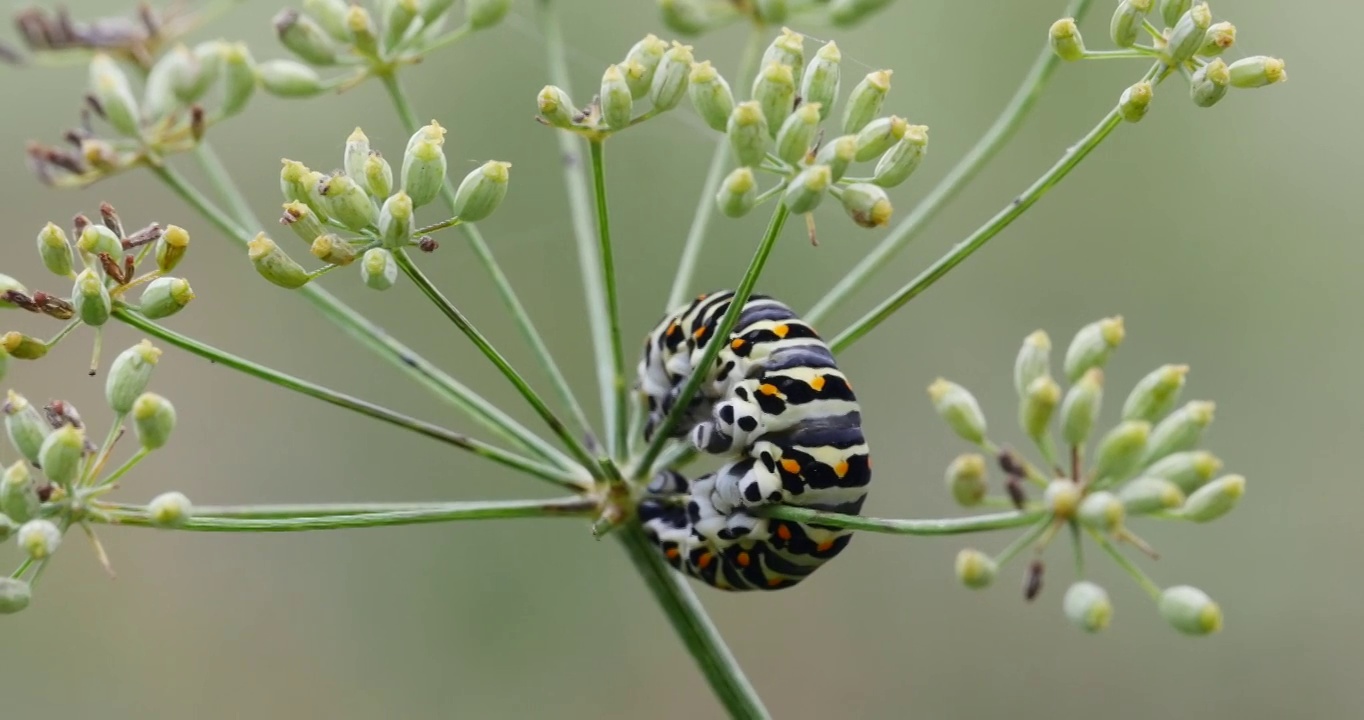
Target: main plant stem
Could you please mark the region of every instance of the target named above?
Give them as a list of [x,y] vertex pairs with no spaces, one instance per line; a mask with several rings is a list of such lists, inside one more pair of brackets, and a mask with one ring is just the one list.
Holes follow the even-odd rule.
[[596,209],[599,244],[598,253],[601,263],[602,276],[605,282],[607,318],[610,332],[612,371],[612,391],[614,398],[614,410],[609,417],[614,421],[607,426],[608,452],[613,457],[618,457],[625,451],[627,426],[626,415],[627,392],[624,355],[620,326],[618,296],[605,181],[605,139],[594,139],[589,143]]

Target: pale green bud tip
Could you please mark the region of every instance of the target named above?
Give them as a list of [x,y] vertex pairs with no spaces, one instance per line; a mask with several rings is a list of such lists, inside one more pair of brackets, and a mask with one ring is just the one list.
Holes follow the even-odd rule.
[[0,577],[0,614],[12,614],[24,610],[31,603],[31,588],[28,582],[10,577]]
[[122,247],[120,239],[107,226],[93,223],[86,226],[77,241],[77,247],[81,250],[92,255],[97,255],[101,253],[108,253],[115,259],[120,259],[122,255]]
[[1217,103],[1226,93],[1230,85],[1230,73],[1228,67],[1221,58],[1216,58],[1194,72],[1190,79],[1190,95],[1195,104],[1201,107],[1209,107]]
[[248,242],[248,256],[257,270],[264,278],[277,285],[287,288],[297,288],[305,284],[311,279],[306,271],[279,248],[275,242],[262,232]]
[[17,359],[30,360],[40,359],[46,355],[49,349],[48,344],[40,339],[29,336],[16,331],[10,331],[0,337],[0,350],[4,350],[9,356]]
[[989,586],[995,578],[998,568],[996,563],[992,558],[977,550],[968,548],[960,551],[956,557],[955,568],[957,578],[967,587],[973,589],[980,589]]
[[551,85],[546,85],[537,96],[537,107],[539,115],[549,124],[558,127],[568,127],[574,124],[573,117],[576,111],[567,93],[558,87]]
[[1069,519],[1075,516],[1081,501],[1082,493],[1077,483],[1068,479],[1056,479],[1049,483],[1044,493],[1044,501],[1049,511],[1058,519]]
[[280,97],[308,97],[319,94],[325,87],[320,75],[312,68],[296,61],[285,59],[275,59],[261,63],[256,70],[263,89],[270,94]]
[[1222,470],[1223,462],[1208,451],[1185,451],[1173,453],[1157,461],[1142,471],[1144,475],[1164,478],[1176,484],[1186,493],[1190,493],[1201,487]]
[[1236,28],[1232,23],[1223,21],[1211,25],[1205,33],[1204,42],[1197,54],[1208,57],[1219,55],[1227,49],[1234,45],[1236,37]]
[[985,440],[986,423],[982,412],[974,396],[963,387],[939,377],[927,388],[929,396],[939,414],[960,437],[974,443],[981,443]]
[[784,195],[783,201],[791,213],[798,214],[812,211],[822,200],[833,181],[831,169],[826,165],[815,165],[804,170],[794,178]]
[[[8,291],[13,290],[26,295],[29,293],[26,287],[15,279],[4,274],[0,274],[0,298]],[[14,304],[0,299],[0,308],[12,308],[16,307]]]
[[1119,112],[1123,119],[1129,122],[1137,122],[1143,118],[1148,111],[1153,94],[1153,85],[1148,81],[1141,81],[1124,90],[1119,99]]
[[456,191],[454,209],[455,215],[465,222],[477,222],[487,218],[498,208],[506,195],[509,179],[510,163],[502,161],[489,161],[467,175],[461,182]]
[[1125,330],[1122,317],[1116,316],[1097,321],[1084,327],[1076,334],[1067,350],[1064,362],[1065,375],[1069,381],[1074,382],[1090,369],[1103,366],[1107,361],[1112,351],[1120,345],[1125,336]]
[[119,415],[130,411],[135,400],[146,388],[154,368],[163,352],[144,339],[140,343],[121,352],[112,363],[106,381],[106,399],[111,408]]
[[188,232],[182,227],[175,225],[168,225],[161,236],[162,239],[168,246],[178,248],[185,248],[189,244],[190,236]]
[[321,260],[336,265],[348,265],[356,259],[357,255],[355,248],[348,242],[332,234],[325,234],[315,237],[310,246],[310,251],[312,255]]
[[1052,415],[1061,399],[1062,393],[1060,386],[1048,375],[1043,375],[1034,379],[1027,387],[1021,408],[1020,415],[1021,426],[1029,437],[1036,439],[1043,437],[1047,432]]
[[63,277],[69,277],[73,270],[73,252],[67,236],[61,228],[50,221],[40,231],[37,237],[37,242],[40,255],[45,267],[54,274]]
[[1161,17],[1167,27],[1174,26],[1179,20],[1189,9],[1191,4],[1191,0],[1160,0],[1160,7]]
[[140,309],[143,314],[152,319],[165,318],[178,312],[188,305],[196,296],[187,280],[173,277],[161,277],[148,284],[140,299]]
[[1169,411],[1178,398],[1190,369],[1188,365],[1167,364],[1151,372],[1140,380],[1129,395],[1124,405],[1122,415],[1123,419],[1137,419],[1154,421]]
[[632,120],[633,108],[633,97],[624,73],[620,65],[609,65],[604,73],[601,81],[600,100],[603,119],[607,126],[618,130],[627,127]]
[[1113,607],[1106,592],[1097,584],[1087,581],[1079,581],[1069,587],[1063,598],[1063,610],[1068,619],[1078,627],[1087,632],[1097,632],[1109,626],[1113,613]]
[[1257,88],[1285,81],[1287,77],[1284,60],[1265,56],[1255,56],[1235,61],[1229,67],[1231,85],[1240,88]]
[[361,273],[363,282],[370,288],[378,290],[385,290],[393,286],[396,280],[398,270],[396,262],[390,251],[385,248],[372,248],[365,253],[361,261]]
[[946,479],[949,490],[957,503],[966,507],[974,506],[982,502],[988,490],[986,479],[986,462],[983,456],[973,453],[958,455],[949,465],[946,472]]
[[72,302],[81,320],[92,327],[102,326],[108,320],[112,307],[112,300],[100,276],[88,267],[77,275],[73,291]]
[[1246,481],[1242,475],[1228,475],[1210,482],[1194,491],[1188,498],[1180,512],[1180,517],[1196,522],[1207,522],[1223,516],[1232,510],[1244,494]]
[[54,523],[44,519],[33,519],[23,524],[17,534],[17,540],[20,547],[34,560],[42,560],[51,556],[61,544],[62,538],[61,532]]
[[192,507],[188,498],[183,493],[171,491],[161,494],[152,499],[147,508],[148,518],[153,524],[162,527],[180,527],[191,517]]
[[469,26],[475,30],[482,30],[497,24],[505,17],[510,7],[510,0],[468,0],[466,7],[466,18]]
[[841,63],[841,52],[834,41],[829,41],[816,52],[816,58],[834,63]]
[[1080,521],[1088,526],[1104,532],[1111,532],[1121,527],[1125,514],[1125,507],[1122,501],[1113,493],[1105,491],[1099,491],[1089,494],[1080,504],[1077,515]]
[[1073,18],[1066,17],[1058,20],[1050,27],[1049,34],[1051,46],[1058,56],[1067,61],[1074,61],[1082,58],[1085,50],[1078,28]]
[[841,200],[844,209],[857,225],[866,228],[876,228],[886,225],[893,214],[893,206],[885,190],[878,185],[866,183],[854,183],[844,188]]
[[854,88],[846,101],[842,126],[843,132],[849,134],[858,133],[879,114],[882,105],[890,87],[892,70],[879,70],[868,74]]
[[176,423],[176,413],[171,403],[163,397],[154,393],[147,392],[140,395],[134,403],[131,413],[138,438],[144,448],[154,450],[165,445]]
[[1202,46],[1212,18],[1211,11],[1206,3],[1200,2],[1180,17],[1169,34],[1168,40],[1162,52],[1164,59],[1171,65],[1179,65],[1190,59]]
[[1042,330],[1038,330],[1025,337],[1015,362],[1014,375],[1016,391],[1020,397],[1025,397],[1028,393],[1031,383],[1038,378],[1049,373],[1051,342],[1048,334]]
[[1137,515],[1159,512],[1178,508],[1185,503],[1186,498],[1183,492],[1173,483],[1165,479],[1153,477],[1140,477],[1124,485],[1118,494],[1126,513]]
[[65,425],[56,429],[45,438],[39,451],[39,462],[45,475],[52,481],[63,486],[69,486],[76,478],[79,472],[84,450],[85,438],[83,431],[71,425]]
[[729,217],[741,217],[751,210],[755,203],[757,186],[755,177],[751,169],[747,167],[739,167],[730,173],[724,180],[720,189],[717,194],[717,204],[722,213]]
[[1096,451],[1094,473],[1096,480],[1112,476],[1123,476],[1137,464],[1146,448],[1151,432],[1150,422],[1140,421],[1124,421],[1110,431],[1101,440]]
[[1190,586],[1174,586],[1163,590],[1158,604],[1159,611],[1162,617],[1176,629],[1186,634],[1195,635],[1205,635],[1217,632],[1221,629],[1223,622],[1222,612],[1218,604],[1202,591]]

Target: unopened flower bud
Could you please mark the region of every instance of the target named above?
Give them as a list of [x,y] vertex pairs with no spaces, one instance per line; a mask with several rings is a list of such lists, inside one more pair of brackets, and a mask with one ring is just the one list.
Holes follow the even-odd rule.
[[148,519],[155,525],[161,527],[178,527],[184,525],[190,518],[192,514],[192,506],[188,498],[182,493],[173,491],[160,494],[151,500],[147,507]]
[[608,127],[618,130],[625,129],[633,119],[633,98],[620,66],[609,65],[602,78],[599,97],[601,105],[602,117]]
[[765,158],[769,140],[767,124],[761,108],[757,101],[748,101],[737,104],[727,123],[726,133],[738,165],[749,167],[759,167]]
[[352,263],[359,254],[351,243],[333,234],[323,234],[315,237],[310,246],[310,252],[315,257],[330,264],[343,266]]
[[1050,360],[1051,342],[1048,334],[1042,330],[1037,330],[1026,337],[1015,360],[1014,373],[1014,385],[1020,399],[1025,397],[1032,382],[1038,378],[1050,374]]
[[154,252],[155,259],[158,270],[163,273],[168,273],[175,269],[186,254],[190,238],[189,234],[184,228],[174,225],[168,225],[156,242]]
[[1179,517],[1196,522],[1207,522],[1223,516],[1232,510],[1245,492],[1245,478],[1240,475],[1226,475],[1210,482],[1195,490],[1188,498],[1179,512]]
[[379,152],[371,151],[365,160],[363,170],[365,181],[364,185],[372,197],[387,197],[392,194],[393,184],[393,173],[389,164]]
[[378,223],[381,239],[386,247],[399,247],[411,240],[413,216],[413,205],[411,200],[404,192],[400,191],[385,201],[379,215]]
[[1257,88],[1281,82],[1287,79],[1285,67],[1285,62],[1281,59],[1264,56],[1254,56],[1235,61],[1229,67],[1231,85],[1238,88]]
[[37,235],[37,244],[40,256],[45,268],[59,277],[71,277],[73,273],[74,259],[73,250],[66,234],[61,228],[53,223],[48,222]]
[[503,19],[509,10],[510,6],[510,0],[466,0],[466,21],[473,30],[481,30],[495,25]]
[[813,165],[800,172],[790,183],[783,195],[783,202],[791,213],[798,214],[810,212],[821,203],[833,181],[828,166]]
[[77,275],[72,292],[71,302],[82,322],[93,327],[99,327],[109,320],[112,309],[112,299],[101,277],[93,270],[87,268]]
[[1070,519],[1076,514],[1082,498],[1082,493],[1077,483],[1073,480],[1061,478],[1050,481],[1043,496],[1045,505],[1055,518],[1062,519]]
[[275,16],[273,23],[280,42],[284,47],[306,62],[315,65],[330,65],[336,63],[337,51],[336,44],[324,29],[311,17],[292,9],[283,9]]
[[841,179],[856,156],[857,142],[857,135],[844,135],[823,143],[816,155],[815,163],[829,166],[835,183]]
[[859,162],[867,161],[881,154],[889,149],[904,136],[908,128],[908,124],[904,119],[897,116],[891,116],[876,119],[864,126],[857,136],[857,151],[854,159]]
[[90,265],[98,265],[96,258],[102,253],[106,253],[115,261],[121,261],[124,253],[121,239],[110,229],[101,223],[90,223],[83,228],[77,242],[77,247],[88,257]]
[[655,109],[662,111],[673,109],[687,93],[688,78],[694,58],[691,46],[675,43],[666,51],[657,68],[650,89],[650,97]]
[[952,496],[957,503],[966,507],[974,506],[982,502],[988,490],[986,479],[986,462],[982,455],[972,453],[958,455],[949,465],[946,472],[946,483]]
[[39,451],[39,464],[50,481],[68,488],[76,479],[79,473],[85,445],[85,436],[81,430],[67,423],[56,429],[46,437]]
[[1158,424],[1152,432],[1144,460],[1144,464],[1151,464],[1174,453],[1194,449],[1200,440],[1204,431],[1213,422],[1215,411],[1215,403],[1208,401],[1191,401],[1173,412]]
[[700,0],[658,0],[663,24],[671,30],[682,35],[696,35],[702,33],[710,26],[711,14]]
[[447,163],[443,148],[446,130],[433,120],[430,124],[418,130],[409,142],[402,166],[402,189],[411,197],[414,207],[420,207],[430,203],[436,198],[445,181]]
[[854,25],[873,13],[888,5],[893,0],[833,0],[828,3],[830,21],[833,25],[843,27]]
[[188,281],[182,278],[168,277],[160,277],[148,284],[139,299],[139,309],[142,314],[151,319],[162,319],[178,313],[196,297]]
[[634,100],[643,97],[649,92],[657,67],[668,48],[667,44],[653,34],[648,34],[631,48],[622,64],[626,71],[625,76]]
[[327,202],[330,215],[350,229],[358,231],[376,225],[378,218],[378,212],[367,192],[347,175],[337,174],[332,176],[319,187],[321,194]]
[[757,184],[752,170],[747,167],[739,167],[730,173],[722,183],[716,198],[717,205],[722,213],[731,218],[741,217],[749,212],[755,204],[757,195]]
[[139,109],[127,76],[112,57],[102,52],[96,52],[90,61],[89,72],[91,92],[99,104],[105,118],[114,129],[124,136],[136,137],[140,132]]
[[987,587],[992,583],[997,573],[998,567],[995,561],[987,555],[970,547],[960,551],[956,557],[955,568],[957,578],[967,587],[973,589],[979,589]]
[[304,203],[316,215],[318,220],[324,222],[328,220],[330,216],[318,191],[318,180],[321,176],[300,162],[283,158],[280,179],[280,186],[283,197],[287,201]]
[[752,99],[758,103],[768,126],[768,133],[775,137],[776,133],[793,110],[796,91],[794,76],[791,67],[774,62],[766,65],[755,79],[752,91]]
[[165,445],[176,423],[176,413],[170,402],[156,393],[147,392],[142,394],[134,403],[131,413],[137,436],[142,447],[148,450],[157,450]]
[[1187,494],[1192,493],[1213,478],[1223,467],[1222,461],[1208,451],[1185,451],[1170,454],[1147,467],[1142,472],[1143,476],[1159,477],[1171,481]]
[[764,23],[769,25],[784,22],[788,16],[789,8],[787,0],[755,0],[754,5],[759,19]]
[[416,0],[389,0],[383,7],[383,47],[390,51],[399,46],[405,38],[420,10],[420,2]]
[[1206,32],[1203,44],[1198,50],[1196,54],[1205,57],[1214,57],[1220,55],[1227,49],[1234,45],[1236,36],[1236,28],[1231,22],[1222,21],[1211,25]]
[[257,69],[262,88],[273,96],[287,98],[301,98],[312,97],[322,92],[325,88],[321,78],[315,70],[296,61],[285,59],[276,59],[261,63]]
[[826,120],[838,97],[840,86],[840,75],[841,53],[836,44],[831,40],[820,48],[805,70],[801,80],[801,95],[803,103],[820,104],[820,121]]
[[1148,81],[1143,80],[1125,89],[1119,99],[1118,110],[1122,118],[1128,122],[1138,122],[1144,117],[1149,109],[1150,103],[1153,96],[1153,85]]
[[11,614],[19,612],[27,608],[31,601],[31,587],[28,582],[15,578],[5,576],[0,578],[0,614]]
[[453,5],[455,0],[424,0],[422,4],[421,15],[424,24],[429,27],[440,21],[445,14]]
[[1039,440],[1047,434],[1051,419],[1062,397],[1062,392],[1058,384],[1049,376],[1043,375],[1033,380],[1021,401],[1019,417],[1020,426],[1030,439]]
[[1125,516],[1125,507],[1121,499],[1112,493],[1105,491],[1098,491],[1088,495],[1081,501],[1077,515],[1078,519],[1084,524],[1102,532],[1113,532],[1121,527]]
[[816,136],[820,119],[820,105],[804,103],[787,118],[779,130],[776,140],[776,154],[784,161],[793,165],[798,165],[808,152]]
[[866,228],[876,228],[885,225],[893,214],[893,206],[884,189],[877,185],[866,183],[854,183],[843,188],[840,200],[844,209],[857,225]]
[[145,391],[162,352],[147,340],[141,342],[121,352],[111,364],[107,377],[105,390],[107,403],[116,414],[122,415],[130,412],[135,399]]
[[1113,607],[1106,592],[1097,584],[1087,581],[1079,581],[1069,587],[1063,598],[1063,610],[1068,619],[1079,628],[1087,632],[1097,632],[1109,626],[1113,613]]
[[468,174],[461,182],[455,193],[454,214],[465,222],[478,222],[487,218],[499,207],[506,195],[509,182],[509,170],[512,164],[501,161],[489,161]]
[[300,287],[310,281],[311,277],[305,269],[291,258],[271,239],[263,233],[259,233],[248,245],[248,256],[259,274],[269,281],[282,287],[291,289]]
[[371,15],[362,5],[353,4],[347,9],[346,20],[346,25],[350,35],[350,42],[358,53],[368,56],[375,56],[378,51],[378,42],[376,26]]
[[0,336],[0,348],[10,357],[23,360],[35,360],[40,359],[46,355],[50,347],[44,340],[15,331],[11,331]]
[[1154,422],[1170,411],[1175,405],[1184,386],[1189,366],[1168,364],[1153,371],[1141,379],[1136,385],[1125,401],[1122,412],[1122,420],[1143,420]]
[[1136,42],[1142,29],[1146,15],[1152,8],[1153,0],[1121,0],[1110,21],[1110,36],[1114,43],[1120,47],[1132,47]]
[[0,479],[0,511],[12,521],[22,523],[37,515],[41,506],[41,501],[38,495],[36,485],[30,472],[26,461],[20,460],[5,468],[3,475]]
[[[38,409],[25,398],[11,389],[3,406],[7,434],[12,445],[25,459],[32,463],[38,463],[39,451],[45,438],[51,432],[51,428]],[[6,514],[18,519],[12,511],[4,510]]]
[[577,111],[567,93],[558,87],[551,85],[546,85],[537,96],[537,107],[539,116],[548,124],[555,127],[568,128],[574,125],[574,117]]
[[258,81],[255,64],[246,45],[242,43],[236,43],[227,46],[222,55],[224,95],[220,111],[225,116],[232,116],[244,109],[253,95]]
[[1212,23],[1212,14],[1206,2],[1199,2],[1182,15],[1174,25],[1169,35],[1168,41],[1162,52],[1162,59],[1171,66],[1178,66],[1190,59],[1203,45],[1206,34]]
[[365,252],[361,260],[361,273],[363,282],[370,288],[378,290],[386,290],[392,287],[396,280],[398,270],[396,261],[391,252],[385,248],[373,248]]
[[1159,613],[1170,625],[1181,632],[1191,635],[1208,635],[1221,629],[1223,622],[1222,610],[1209,596],[1199,589],[1189,586],[1174,586],[1163,590],[1158,603]]
[[21,526],[17,534],[17,540],[19,545],[32,560],[42,560],[51,556],[61,544],[62,534],[55,524],[45,519],[34,519],[26,522]]
[[1127,483],[1118,491],[1117,496],[1123,504],[1125,512],[1132,515],[1143,515],[1171,510],[1179,507],[1185,502],[1186,496],[1174,483],[1160,478],[1145,476],[1141,476]]
[[880,113],[881,108],[890,88],[892,70],[878,70],[869,74],[855,86],[846,102],[842,125],[842,131],[846,134],[857,134]]
[[804,36],[788,28],[782,28],[779,34],[767,47],[760,61],[760,67],[764,67],[773,62],[791,67],[793,80],[798,87],[801,83],[804,66]]
[[1125,330],[1122,317],[1116,316],[1090,323],[1077,332],[1066,352],[1063,365],[1064,373],[1068,381],[1075,382],[1091,368],[1102,368],[1106,363],[1113,350],[1117,348],[1125,337]]
[[883,187],[893,187],[902,183],[917,169],[926,153],[926,148],[928,143],[927,126],[919,125],[908,125],[899,141],[883,154],[876,165],[872,182]]
[[726,131],[729,119],[734,109],[734,99],[730,86],[709,61],[703,61],[692,66],[689,76],[688,93],[694,108],[701,117],[712,129],[722,132]]
[[1099,441],[1092,470],[1095,481],[1113,477],[1121,479],[1130,476],[1131,472],[1139,466],[1151,435],[1151,424],[1144,421],[1124,421],[1112,429]]
[[287,226],[304,242],[310,243],[321,234],[325,233],[325,229],[317,217],[307,205],[299,202],[284,203],[280,223]]
[[1071,386],[1062,403],[1060,417],[1062,436],[1066,443],[1075,446],[1081,446],[1088,440],[1101,407],[1103,391],[1103,372],[1097,368],[1091,368],[1078,382]]
[[12,290],[25,295],[30,294],[24,285],[8,275],[0,274],[0,308],[5,308],[12,309],[18,306],[10,302],[3,300],[5,293]]
[[1058,20],[1050,27],[1049,38],[1053,51],[1062,59],[1068,61],[1075,61],[1084,57],[1085,49],[1081,35],[1073,18],[1066,17]]
[[1161,17],[1166,27],[1174,27],[1182,16],[1190,9],[1193,0],[1160,0],[1159,7]]
[[963,387],[940,377],[928,387],[928,394],[938,413],[959,436],[968,441],[977,444],[984,442],[986,433],[986,420],[974,396]]
[[196,45],[191,51],[187,51],[187,58],[192,61],[185,64],[185,70],[176,77],[173,86],[178,97],[185,103],[195,102],[205,94],[221,76],[223,65],[223,55],[229,44],[221,40],[211,40]]

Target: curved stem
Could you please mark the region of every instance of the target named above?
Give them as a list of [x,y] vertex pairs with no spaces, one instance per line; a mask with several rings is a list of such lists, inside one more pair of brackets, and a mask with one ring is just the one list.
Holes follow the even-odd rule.
[[[804,316],[808,323],[817,324],[868,280],[874,273],[887,265],[890,258],[908,245],[938,212],[958,194],[1013,136],[1041,95],[1053,72],[1061,61],[1049,44],[1044,44],[1024,80],[1008,104],[976,144],[894,229],[846,275]],[[1071,0],[1064,14],[1079,21],[1087,11],[1092,0]]]
[[1015,528],[1035,524],[1048,515],[1046,511],[996,513],[960,518],[926,519],[883,519],[843,514],[785,505],[773,505],[751,509],[752,513],[759,516],[802,523],[823,525],[877,533],[929,536],[962,534]]
[[1100,533],[1090,528],[1086,528],[1087,532],[1100,548],[1107,554],[1135,580],[1140,587],[1144,590],[1154,599],[1159,601],[1163,591],[1160,586],[1110,542]]
[[626,403],[627,395],[624,358],[619,318],[619,311],[613,249],[611,240],[605,178],[604,139],[595,139],[589,142],[596,208],[601,270],[605,285],[607,320],[611,347],[613,411],[607,416],[608,453],[617,458],[626,446]]
[[197,144],[194,151],[209,181],[224,199],[230,211],[240,225],[247,229],[261,230],[264,226],[251,208],[250,204],[231,177],[217,153],[207,141],[203,140]]

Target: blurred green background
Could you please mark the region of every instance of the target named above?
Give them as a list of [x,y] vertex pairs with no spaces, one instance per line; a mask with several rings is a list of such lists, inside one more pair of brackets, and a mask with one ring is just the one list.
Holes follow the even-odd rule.
[[[1142,523],[1138,529],[1165,554],[1148,568],[1162,584],[1195,583],[1223,603],[1227,626],[1219,636],[1191,641],[1165,626],[1144,594],[1108,563],[1092,563],[1117,606],[1113,627],[1092,638],[1072,629],[1059,610],[1070,567],[1058,543],[1042,598],[1029,606],[1019,596],[1021,564],[1009,567],[991,592],[967,592],[953,581],[952,557],[966,543],[998,551],[1013,533],[940,540],[861,535],[842,558],[796,589],[758,597],[697,589],[776,717],[959,718],[1358,717],[1363,696],[1357,508],[1364,496],[1351,448],[1364,424],[1358,309],[1362,302],[1357,120],[1364,107],[1343,30],[1364,22],[1359,3],[1329,0],[1302,11],[1271,0],[1224,0],[1213,8],[1241,31],[1233,57],[1264,53],[1287,58],[1291,82],[1260,92],[1235,91],[1213,110],[1194,108],[1179,81],[1159,89],[1150,116],[1119,131],[1021,221],[841,359],[860,391],[878,472],[866,511],[879,516],[930,517],[956,514],[941,485],[942,467],[964,449],[935,418],[923,388],[941,374],[973,388],[1003,439],[1017,444],[1010,368],[1020,339],[1041,326],[1061,345],[1086,321],[1121,312],[1130,334],[1108,373],[1114,397],[1163,361],[1193,365],[1187,397],[1217,400],[1218,416],[1207,445],[1250,481],[1242,508],[1211,526]],[[101,534],[119,576],[110,581],[79,533],[70,536],[29,611],[4,620],[0,694],[8,717],[711,717],[723,713],[616,543],[594,541],[580,521],[523,521],[286,535],[220,535],[105,529]],[[179,436],[126,482],[120,498],[135,502],[178,488],[200,503],[517,498],[551,492],[531,479],[170,351],[153,384],[180,409]],[[4,70],[9,107],[0,129],[9,175],[0,202],[12,241],[0,269],[42,288],[47,281],[31,246],[37,228],[112,201],[129,224],[183,223],[195,236],[185,271],[200,299],[169,325],[271,365],[464,430],[471,424],[351,343],[300,300],[259,280],[242,255],[144,173],[74,192],[41,188],[21,165],[26,139],[53,141],[75,120],[85,69]],[[596,397],[555,137],[533,121],[535,93],[547,80],[529,1],[517,0],[509,22],[438,54],[406,74],[421,113],[449,127],[447,153],[456,176],[493,157],[514,163],[512,191],[501,212],[481,227],[584,399]],[[896,70],[889,110],[931,126],[932,152],[917,177],[892,194],[901,217],[980,135],[1012,93],[1064,1],[982,4],[903,0],[860,29],[796,28],[840,44],[849,77],[883,66]],[[627,338],[640,337],[659,316],[714,138],[686,108],[641,126],[610,143],[609,178]],[[1145,66],[1101,62],[1062,66],[1035,113],[990,169],[823,329],[834,333],[999,209],[1095,122]],[[345,136],[358,124],[392,158],[406,141],[376,82],[304,103],[257,97],[249,111],[209,135],[263,217],[277,213],[279,157],[336,167]],[[528,423],[534,419],[474,350],[406,285],[380,295],[339,271],[325,285]],[[820,247],[788,228],[759,289],[807,308],[884,233],[856,229],[830,204],[820,210]],[[562,1],[574,82],[584,100],[605,66],[659,24],[653,2]],[[423,265],[499,346],[546,388],[471,253],[453,233]],[[102,379],[86,378],[88,333],[39,363],[14,366],[6,382],[35,399],[67,398],[103,428]],[[734,284],[766,219],[714,222],[695,290]],[[257,59],[283,56],[269,28],[277,3],[249,0],[199,36],[248,40]],[[737,27],[697,40],[697,55],[732,73],[744,32]],[[1111,2],[1101,1],[1081,29],[1103,47]],[[8,312],[5,322],[47,335],[53,324]],[[110,353],[139,339],[117,327],[105,341]],[[68,2],[80,17],[125,3]]]

